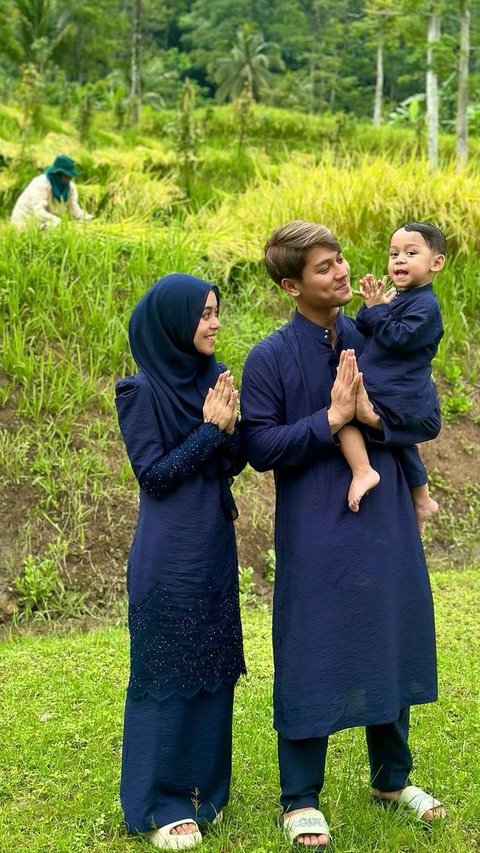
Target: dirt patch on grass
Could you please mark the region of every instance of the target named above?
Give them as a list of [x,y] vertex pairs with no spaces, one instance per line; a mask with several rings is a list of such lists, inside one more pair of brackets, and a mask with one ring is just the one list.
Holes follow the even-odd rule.
[[474,482],[478,483],[480,471],[480,427],[473,418],[463,417],[457,421],[444,423],[439,436],[435,441],[427,442],[420,446],[421,455],[430,473],[438,472],[454,491],[459,489],[468,482]]
[[239,512],[239,517],[235,526],[240,567],[253,567],[255,585],[258,592],[263,596],[271,596],[272,585],[268,578],[270,563],[269,557],[274,545],[274,519],[275,499],[273,475],[271,471],[263,474],[250,470],[243,474],[242,484],[235,496]]
[[17,609],[13,586],[12,585],[13,577],[16,572],[16,566],[19,544],[23,537],[25,529],[25,522],[35,505],[37,498],[37,490],[33,486],[25,484],[18,484],[0,492],[0,516],[1,520],[0,529],[0,622],[10,618]]
[[[42,491],[28,481],[0,489],[0,622],[8,622],[18,606],[12,579],[21,572],[22,563],[28,552],[41,559],[50,543],[61,533],[68,544],[68,552],[61,568],[66,588],[81,593],[87,606],[100,612],[113,612],[124,599],[125,566],[136,520],[138,502],[134,483],[119,489],[113,479],[111,492],[106,483],[105,498],[97,502],[87,499],[84,541],[80,542],[72,535],[67,511],[60,506],[53,512],[42,512]],[[431,564],[463,565],[479,560],[478,514],[480,510],[480,427],[474,415],[459,417],[454,423],[445,422],[438,440],[422,445],[421,452],[431,476],[431,489],[442,510],[428,529],[425,545]],[[236,482],[235,495],[240,514],[236,526],[240,566],[253,567],[256,592],[266,598],[271,596],[271,550],[273,546],[274,494],[273,476],[247,470]],[[112,449],[111,477],[116,479],[124,452],[120,441]],[[1,426],[15,430],[17,420],[13,406],[4,409]]]

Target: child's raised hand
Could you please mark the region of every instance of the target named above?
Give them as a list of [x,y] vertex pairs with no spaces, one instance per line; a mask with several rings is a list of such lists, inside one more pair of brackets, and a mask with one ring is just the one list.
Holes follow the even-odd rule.
[[397,296],[396,289],[392,287],[387,290],[387,278],[377,279],[371,274],[366,274],[360,281],[360,289],[352,292],[364,299],[367,308],[371,307],[375,305],[388,304]]

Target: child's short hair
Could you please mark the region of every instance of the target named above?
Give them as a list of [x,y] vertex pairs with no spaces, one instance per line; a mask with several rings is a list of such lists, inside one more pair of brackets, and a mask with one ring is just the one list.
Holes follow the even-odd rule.
[[421,234],[429,248],[438,253],[444,255],[446,254],[446,238],[440,228],[428,221],[410,221],[401,226],[408,232],[417,232]]
[[280,285],[283,278],[301,279],[308,252],[312,248],[316,246],[331,248],[337,252],[341,252],[341,247],[336,237],[328,228],[315,222],[299,220],[294,220],[275,230],[265,246],[265,261],[268,272],[273,280]]

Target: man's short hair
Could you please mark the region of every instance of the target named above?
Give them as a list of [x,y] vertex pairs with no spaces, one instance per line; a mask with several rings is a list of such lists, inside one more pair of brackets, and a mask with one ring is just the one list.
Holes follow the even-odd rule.
[[395,230],[403,227],[408,232],[416,232],[420,233],[431,250],[439,254],[446,255],[446,239],[444,234],[439,227],[428,221],[409,221]]
[[295,220],[275,230],[265,246],[265,261],[268,272],[272,279],[280,285],[283,278],[301,279],[309,250],[314,247],[328,247],[340,253],[341,247],[336,237],[329,229],[322,225],[311,221]]

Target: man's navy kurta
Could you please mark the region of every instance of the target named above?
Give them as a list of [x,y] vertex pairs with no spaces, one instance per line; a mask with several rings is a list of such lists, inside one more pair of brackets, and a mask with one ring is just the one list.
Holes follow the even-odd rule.
[[324,736],[346,727],[387,723],[396,720],[402,707],[434,701],[437,695],[435,641],[432,599],[425,560],[410,493],[398,456],[384,441],[368,445],[371,464],[381,474],[380,484],[363,499],[358,514],[348,510],[347,495],[352,474],[330,429],[327,417],[340,351],[353,346],[359,355],[365,342],[351,319],[338,314],[336,347],[332,348],[331,333],[296,312],[292,321],[253,348],[248,357],[242,381],[242,430],[250,463],[258,470],[274,469],[276,486],[276,570],[273,619],[274,679],[274,726],[283,737],[295,739]]

